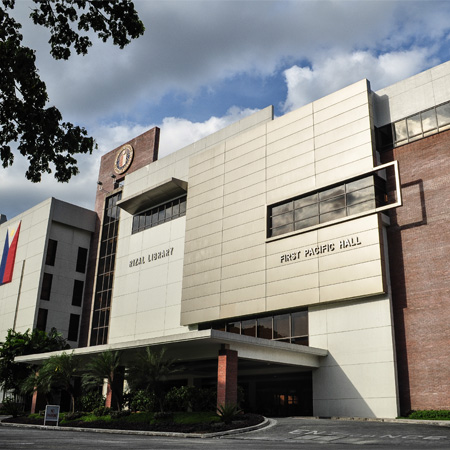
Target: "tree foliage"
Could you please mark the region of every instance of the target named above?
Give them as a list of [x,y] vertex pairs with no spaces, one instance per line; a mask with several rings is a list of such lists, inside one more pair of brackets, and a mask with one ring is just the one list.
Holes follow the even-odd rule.
[[67,342],[55,328],[52,328],[48,334],[39,330],[27,331],[22,333],[9,329],[5,341],[0,343],[0,386],[6,391],[10,390],[17,394],[21,393],[21,386],[25,379],[33,372],[29,365],[23,364],[15,363],[14,358],[20,356],[38,353],[42,353],[66,349],[70,347]]
[[84,387],[88,390],[95,389],[102,385],[104,380],[106,379],[116,401],[117,410],[120,410],[122,393],[122,386],[118,386],[117,379],[121,373],[121,355],[119,351],[114,351],[108,350],[97,355],[88,363],[86,365],[83,370],[82,381]]
[[164,408],[164,402],[166,394],[166,382],[169,376],[178,370],[175,364],[175,360],[167,355],[164,347],[160,349],[152,349],[148,346],[144,352],[140,355],[135,363],[129,367],[127,374],[127,381],[133,391],[144,390],[153,393],[159,405],[161,413]]
[[[29,166],[25,176],[33,182],[40,182],[42,173],[51,173],[53,164],[55,178],[61,182],[65,182],[78,173],[77,161],[73,155],[91,153],[95,146],[93,138],[89,137],[85,129],[68,122],[63,122],[61,112],[54,106],[48,106],[48,96],[45,83],[40,79],[35,62],[35,51],[22,44],[21,26],[8,12],[15,7],[15,0],[1,0],[3,5],[0,9],[0,158],[4,168],[13,164],[14,158],[11,144],[17,141],[19,152],[29,160]],[[93,41],[84,33],[93,30],[102,41],[112,40],[114,44],[122,48],[135,38],[143,34],[144,28],[130,0],[33,0],[35,6],[30,15],[34,23],[50,30],[50,53],[56,59],[69,59],[72,47],[77,54],[86,54]]]

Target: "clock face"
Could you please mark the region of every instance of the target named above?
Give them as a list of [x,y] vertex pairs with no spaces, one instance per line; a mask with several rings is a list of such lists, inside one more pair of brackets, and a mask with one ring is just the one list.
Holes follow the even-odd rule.
[[114,165],[114,171],[118,174],[122,174],[127,171],[130,166],[132,162],[134,153],[133,148],[131,145],[128,144],[121,147],[117,153],[115,158]]

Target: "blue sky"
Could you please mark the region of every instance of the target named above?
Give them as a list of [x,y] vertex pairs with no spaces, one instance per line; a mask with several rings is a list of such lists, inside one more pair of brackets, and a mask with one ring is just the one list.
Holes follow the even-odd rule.
[[50,101],[63,112],[64,119],[86,127],[100,146],[94,155],[79,158],[80,174],[67,184],[56,183],[51,175],[44,175],[41,184],[32,184],[25,179],[26,161],[18,154],[12,167],[0,170],[0,213],[6,214],[9,219],[51,196],[93,209],[99,160],[101,155],[154,126],[161,127],[160,158],[272,103],[279,116],[363,78],[370,79],[372,90],[377,90],[450,59],[450,1],[350,1],[332,0],[300,1],[207,1],[135,0],[135,6],[146,27],[145,35],[121,50],[108,43],[96,42],[86,57],[74,56],[68,61],[54,61],[48,53],[48,31],[35,26],[28,17],[32,1],[18,0],[13,14],[23,25],[24,43],[36,49],[37,65],[48,89]]

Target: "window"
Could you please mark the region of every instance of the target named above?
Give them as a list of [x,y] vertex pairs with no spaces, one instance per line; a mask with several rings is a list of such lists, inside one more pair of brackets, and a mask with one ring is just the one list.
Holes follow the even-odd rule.
[[385,148],[396,147],[440,132],[450,128],[450,102],[448,102],[420,112],[408,117],[402,119],[390,124],[385,125],[377,129],[377,147],[381,150]]
[[72,301],[72,305],[80,307],[82,304],[83,294],[84,282],[79,280],[74,280],[73,292]]
[[70,314],[69,328],[68,333],[68,340],[71,341],[77,341],[78,339],[78,331],[80,319],[80,315],[74,314]]
[[295,231],[374,209],[386,204],[385,181],[376,175],[371,175],[358,178],[336,186],[303,196],[285,201],[269,207],[269,226],[268,237],[278,236]]
[[76,267],[76,272],[83,273],[87,272],[86,271],[86,266],[88,251],[88,249],[80,247],[78,249],[78,253]]
[[302,345],[308,345],[308,310],[301,310],[294,312],[281,314],[270,316],[257,317],[240,320],[235,320],[228,322],[218,322],[211,324],[200,324],[199,329],[212,329],[265,339],[276,340]]
[[54,266],[55,262],[57,247],[58,242],[56,240],[50,239],[49,239],[47,247],[47,251],[45,264],[47,265]]
[[40,299],[49,301],[51,292],[52,282],[53,275],[48,273],[44,273],[41,290]]
[[184,216],[186,213],[186,201],[187,197],[185,194],[184,196],[174,199],[168,202],[139,213],[133,216],[132,231],[133,234],[175,219]]
[[47,320],[48,314],[48,310],[43,308],[39,308],[38,313],[37,321],[36,325],[36,329],[41,331],[45,331],[46,329]]

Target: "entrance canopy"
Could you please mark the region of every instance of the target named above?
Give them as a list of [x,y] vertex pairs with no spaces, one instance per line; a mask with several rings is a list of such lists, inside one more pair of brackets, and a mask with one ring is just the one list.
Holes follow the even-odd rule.
[[[327,350],[277,341],[251,337],[212,329],[178,334],[154,338],[103,345],[73,349],[73,355],[85,359],[108,350],[123,352],[123,360],[126,365],[127,360],[132,360],[140,350],[146,347],[165,347],[169,356],[181,362],[198,361],[208,359],[216,359],[220,349],[227,349],[237,351],[239,359],[269,364],[296,366],[298,370],[314,369],[320,367],[320,359],[328,355]],[[15,363],[41,364],[49,357],[71,352],[67,350],[15,357]]]

